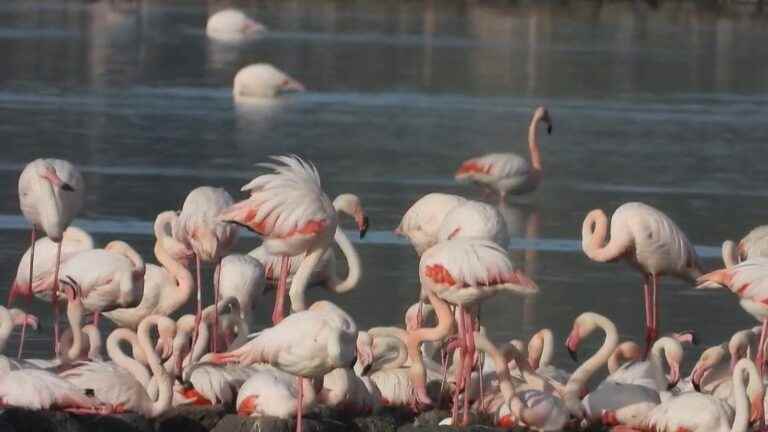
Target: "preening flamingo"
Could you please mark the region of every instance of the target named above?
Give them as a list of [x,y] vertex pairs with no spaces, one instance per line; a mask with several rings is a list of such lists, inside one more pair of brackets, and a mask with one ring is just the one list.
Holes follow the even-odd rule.
[[233,94],[235,101],[253,99],[269,99],[277,97],[280,93],[287,92],[301,92],[305,91],[304,85],[272,65],[265,63],[259,63],[246,66],[239,70],[234,78],[233,87]]
[[276,325],[284,318],[284,305],[290,257],[306,253],[305,258],[293,278],[290,289],[291,309],[295,311],[305,310],[304,290],[314,269],[329,246],[337,225],[336,213],[331,202],[322,190],[319,175],[315,167],[297,156],[273,156],[274,163],[264,163],[259,165],[274,171],[270,174],[265,174],[257,177],[241,189],[250,192],[250,197],[223,211],[219,216],[220,220],[241,225],[263,236],[263,244],[268,254],[281,256],[280,274],[272,320]]
[[610,240],[608,240],[608,219],[605,213],[599,209],[589,211],[582,224],[582,249],[590,259],[600,262],[611,262],[623,259],[643,274],[644,280],[645,315],[646,325],[646,356],[657,336],[658,328],[658,310],[657,285],[660,277],[666,275],[693,282],[701,275],[701,267],[695,249],[681,229],[664,213],[648,205],[637,202],[629,202],[616,209],[611,218],[610,229]]
[[[768,258],[755,257],[729,268],[719,269],[697,278],[698,288],[713,288],[726,287],[739,297],[742,308],[756,319],[762,323],[761,335],[758,347],[765,346],[766,336],[768,332]],[[765,364],[765,351],[761,348],[757,352],[757,364],[762,373]]]
[[[434,292],[437,296],[451,304],[458,306],[459,319],[458,321],[460,356],[457,385],[454,402],[458,402],[458,395],[470,378],[474,363],[475,355],[473,334],[476,326],[475,317],[479,303],[501,291],[508,291],[523,294],[531,294],[538,291],[537,285],[520,271],[515,269],[504,250],[492,241],[473,239],[456,239],[439,243],[428,250],[422,255],[419,266],[419,274],[423,293]],[[464,416],[465,422],[468,416],[469,398],[465,398]],[[458,404],[455,403],[452,418],[456,421]]]
[[[145,264],[145,270],[142,296],[138,305],[132,308],[120,308],[104,313],[106,317],[121,327],[136,329],[143,319],[151,314],[166,315],[171,314],[186,304],[192,292],[194,283],[191,273],[188,269],[188,258],[192,255],[192,251],[186,248],[180,243],[173,239],[167,229],[178,218],[174,211],[166,211],[158,215],[155,222],[155,231],[158,236],[154,248],[154,253],[161,266],[150,264]],[[171,250],[165,250],[165,245]]]
[[725,266],[729,268],[750,258],[763,257],[768,257],[768,225],[762,225],[754,228],[743,238],[737,244],[730,240],[723,241],[722,250],[722,256]]
[[438,193],[430,193],[417,200],[404,214],[399,225],[394,231],[395,235],[403,236],[407,238],[419,256],[438,242],[438,234],[443,221],[449,211],[468,200],[457,195]]
[[8,339],[15,326],[31,325],[36,330],[38,326],[38,320],[36,316],[31,314],[28,314],[20,309],[8,309],[0,305],[0,354],[4,353]]
[[[206,186],[202,186],[191,191],[187,196],[177,219],[173,225],[173,238],[184,244],[194,252],[196,271],[196,316],[199,322],[202,312],[202,302],[201,261],[218,263],[227,253],[237,240],[238,231],[235,226],[221,222],[217,217],[223,210],[231,206],[234,202],[230,194],[223,189]],[[219,293],[214,289],[214,304],[218,303]],[[214,348],[217,344],[217,337],[214,333]],[[218,316],[216,316],[216,324],[218,327]],[[217,287],[218,283],[213,284]]]
[[467,200],[450,210],[445,216],[440,225],[438,233],[438,242],[458,238],[470,238],[491,240],[506,250],[510,242],[506,223],[498,209],[488,204],[471,200]]
[[[298,415],[302,412],[311,410],[316,404],[316,396],[311,380],[297,380],[295,376],[269,365],[256,365],[256,372],[238,389],[236,405],[238,414],[242,416],[271,416],[285,419]],[[298,423],[296,428],[301,428]]]
[[369,338],[367,342],[359,337],[356,325],[350,316],[334,304],[326,301],[318,301],[305,311],[301,311],[288,316],[273,327],[263,330],[253,339],[241,347],[228,353],[214,354],[213,363],[237,362],[244,367],[259,362],[268,363],[283,371],[298,377],[297,420],[297,430],[301,432],[302,400],[303,378],[320,378],[334,369],[343,367],[352,368],[356,361],[361,361],[364,368],[371,363],[372,357]]
[[238,42],[249,38],[253,38],[265,33],[267,30],[265,26],[248,17],[242,10],[228,8],[217,12],[209,17],[206,27],[206,33],[209,38],[219,41],[226,42]]
[[528,141],[531,162],[514,153],[493,153],[464,161],[455,174],[455,179],[460,182],[472,182],[477,183],[498,193],[500,202],[504,202],[507,194],[519,195],[531,192],[537,188],[543,176],[537,130],[538,123],[547,124],[547,133],[550,134],[552,130],[552,123],[548,110],[544,107],[538,107],[534,112],[529,128]]
[[61,245],[65,229],[68,227],[83,205],[85,183],[78,169],[68,161],[57,159],[36,159],[28,164],[21,173],[18,184],[20,207],[23,215],[32,226],[30,243],[31,251],[29,263],[29,281],[34,281],[34,259],[37,228],[42,229],[50,240],[58,244],[56,263],[54,267],[52,294],[53,301],[54,343],[55,352],[59,353],[58,298],[58,275],[62,254]]
[[317,395],[317,399],[320,404],[337,409],[348,415],[363,415],[370,414],[381,402],[381,393],[369,377],[359,377],[353,370],[346,368],[337,368],[327,374],[323,377],[321,390]]
[[[646,361],[634,361],[625,364],[617,370],[612,372],[606,380],[611,382],[642,385],[660,393],[676,386],[680,379],[680,366],[683,359],[683,349],[681,343],[672,337],[667,336],[658,339],[653,345]],[[669,369],[669,375],[665,375],[664,364],[665,359]]]
[[[321,284],[330,291],[337,293],[344,293],[356,288],[362,276],[362,267],[359,255],[353,244],[338,225],[334,234],[334,240],[339,247],[347,262],[348,272],[345,278],[340,278],[336,269],[336,254],[330,247],[321,258],[310,277],[310,284]],[[364,238],[369,226],[369,221],[358,196],[351,194],[341,194],[334,199],[333,205],[339,221],[342,214],[353,217],[356,223],[360,238]],[[282,257],[278,255],[271,255],[263,245],[251,251],[249,255],[254,257],[264,264],[268,281],[274,285],[277,281]],[[286,282],[290,283],[304,259],[304,253],[289,258],[289,274]]]
[[231,297],[237,299],[241,318],[249,324],[253,323],[252,313],[255,306],[254,300],[264,294],[266,282],[264,265],[252,256],[239,254],[230,254],[223,258],[216,270],[217,274],[213,278],[219,285],[218,289],[221,302]]

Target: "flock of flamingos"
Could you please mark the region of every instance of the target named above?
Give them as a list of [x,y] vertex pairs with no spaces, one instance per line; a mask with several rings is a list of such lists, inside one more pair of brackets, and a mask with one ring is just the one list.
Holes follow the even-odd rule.
[[[225,190],[208,186],[192,189],[179,211],[160,212],[154,223],[156,264],[148,264],[127,242],[113,241],[99,249],[86,232],[70,224],[81,208],[87,188],[75,164],[59,159],[38,159],[26,165],[19,179],[20,208],[31,226],[30,247],[21,258],[6,308],[0,306],[0,351],[15,327],[22,327],[17,359],[0,355],[0,404],[31,409],[59,409],[81,414],[138,413],[151,418],[181,404],[234,406],[240,416],[297,417],[296,428],[302,430],[302,416],[320,404],[350,415],[367,414],[380,405],[399,406],[415,412],[450,406],[451,414],[442,423],[463,426],[484,416],[498,426],[553,431],[601,425],[619,431],[710,432],[758,430],[764,428],[765,339],[768,322],[768,246],[768,226],[755,229],[739,243],[724,242],[724,268],[704,274],[693,246],[680,228],[660,210],[639,202],[625,203],[609,219],[601,209],[588,212],[582,226],[582,249],[590,259],[601,262],[625,261],[643,275],[646,338],[643,345],[621,341],[611,319],[588,311],[576,317],[565,345],[575,361],[580,343],[598,330],[605,334],[601,348],[571,372],[550,365],[555,344],[551,332],[543,328],[527,342],[492,343],[479,321],[481,302],[505,293],[532,295],[540,288],[514,265],[506,250],[510,235],[496,206],[444,193],[429,193],[405,211],[396,233],[407,238],[419,256],[420,301],[407,310],[403,327],[358,328],[352,316],[328,300],[306,305],[305,289],[318,285],[339,293],[357,288],[363,267],[352,243],[340,227],[341,218],[353,218],[362,238],[369,224],[359,197],[345,193],[332,200],[324,192],[315,166],[292,154],[261,164],[264,172],[242,187],[243,199],[237,203]],[[660,335],[657,325],[657,290],[661,276],[679,277],[701,288],[728,287],[762,326],[737,332],[731,339],[704,351],[688,378],[681,378],[680,363],[691,334]],[[489,154],[462,162],[455,175],[458,181],[476,183],[501,199],[534,191],[543,178],[537,130],[553,131],[549,111],[541,106],[534,111],[528,132],[530,159],[510,153]],[[54,359],[23,359],[25,328],[38,326],[38,318],[10,306],[33,298],[51,303],[53,309]],[[272,326],[251,335],[254,299],[268,287],[276,289]],[[241,227],[262,237],[262,245],[246,255],[231,253]],[[202,308],[201,263],[214,263],[213,304]],[[102,359],[101,322],[106,318],[116,327],[105,340],[109,361]],[[348,267],[346,277],[337,272],[334,244],[339,246]],[[606,366],[610,374],[592,387],[587,381]],[[193,300],[196,313],[171,318]],[[283,80],[280,88],[300,89],[300,84]],[[250,31],[256,25],[247,21],[241,29]]]

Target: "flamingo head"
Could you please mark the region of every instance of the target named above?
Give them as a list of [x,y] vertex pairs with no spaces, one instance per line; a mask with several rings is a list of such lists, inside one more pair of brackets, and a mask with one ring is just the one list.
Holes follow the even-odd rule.
[[551,134],[553,129],[552,122],[550,115],[546,107],[541,106],[536,109],[535,114],[538,120],[547,126],[547,134]]
[[338,212],[344,213],[354,218],[358,228],[360,239],[364,238],[369,226],[369,220],[364,210],[359,197],[353,194],[345,193],[346,194],[341,194],[334,199],[333,206],[336,210]]
[[570,356],[574,361],[578,361],[577,353],[578,347],[582,339],[586,338],[590,334],[598,327],[588,312],[579,316],[574,322],[571,332],[566,340],[565,344]]
[[9,310],[14,326],[19,326],[26,325],[32,328],[36,331],[38,330],[39,320],[35,315],[27,313],[23,310],[14,308]]
[[38,168],[37,175],[38,173],[39,177],[49,182],[53,187],[66,191],[74,191],[74,188],[69,184],[63,181],[59,176],[54,166],[48,163],[42,163]]
[[715,346],[704,351],[695,365],[691,373],[691,383],[696,391],[700,391],[701,382],[706,377],[707,373],[723,360],[726,351],[721,346]]

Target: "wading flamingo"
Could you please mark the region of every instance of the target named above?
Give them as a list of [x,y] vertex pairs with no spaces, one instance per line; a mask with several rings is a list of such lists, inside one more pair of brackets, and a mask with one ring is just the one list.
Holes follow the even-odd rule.
[[250,197],[223,211],[219,216],[220,220],[241,225],[263,236],[263,244],[268,254],[281,256],[280,274],[272,320],[275,325],[284,318],[284,306],[290,257],[303,253],[307,255],[291,281],[290,296],[292,312],[305,310],[304,292],[312,272],[329,247],[337,225],[336,213],[331,202],[322,190],[319,175],[315,167],[296,156],[273,156],[274,163],[264,163],[259,166],[272,169],[274,173],[258,176],[241,189],[250,192]]
[[544,107],[538,107],[534,112],[529,128],[528,141],[531,162],[514,153],[493,153],[464,161],[455,174],[455,179],[460,182],[474,182],[486,187],[499,194],[499,200],[503,203],[507,194],[519,195],[531,192],[537,188],[543,176],[537,130],[538,123],[543,123],[547,125],[547,133],[550,134],[552,130],[552,124],[548,110]]
[[271,64],[263,63],[259,63],[246,66],[239,70],[235,76],[233,86],[233,94],[235,101],[251,99],[269,99],[277,97],[280,93],[289,92],[302,92],[306,90],[303,84],[281,71]]
[[[697,278],[698,288],[716,288],[723,287],[727,288],[739,297],[742,308],[762,324],[761,335],[758,347],[764,347],[768,330],[768,258],[755,257],[729,268],[719,269]],[[761,372],[765,369],[765,354],[763,349],[758,349],[756,363]]]
[[666,275],[693,282],[701,275],[701,268],[696,251],[683,232],[670,218],[660,211],[648,205],[636,202],[622,204],[613,214],[610,223],[610,242],[608,238],[609,221],[605,213],[599,209],[589,211],[582,224],[582,249],[591,260],[599,262],[611,262],[623,259],[643,274],[644,280],[645,317],[646,324],[645,347],[645,356],[658,335],[658,309],[657,288],[659,277]]
[[266,32],[266,27],[250,18],[240,10],[228,8],[220,11],[210,16],[207,22],[206,29],[206,34],[212,39],[224,42],[236,42],[256,37]]
[[[340,227],[337,226],[334,236],[334,240],[339,247],[347,262],[348,271],[346,278],[342,279],[338,276],[336,269],[336,254],[330,247],[317,264],[310,278],[310,284],[321,284],[329,291],[342,294],[356,288],[362,276],[362,267],[359,255],[355,247]],[[364,237],[368,229],[369,220],[365,213],[359,198],[352,194],[341,194],[334,199],[333,206],[336,211],[337,219],[343,214],[353,217],[357,225],[360,238]],[[282,257],[270,254],[263,245],[251,251],[249,255],[254,257],[264,264],[268,281],[274,286],[277,281]],[[289,272],[287,283],[291,282],[294,275],[304,259],[304,253],[289,258]]]
[[[187,195],[177,219],[173,225],[173,237],[185,245],[194,252],[196,271],[196,316],[199,323],[202,312],[202,298],[201,261],[210,262],[220,262],[237,240],[238,231],[235,226],[221,222],[217,218],[221,211],[231,206],[234,202],[230,194],[223,189],[206,186],[202,186],[193,190]],[[214,305],[219,302],[219,293],[214,289]],[[214,348],[217,344],[217,335],[214,333]],[[218,327],[218,314],[215,320]],[[218,283],[213,284],[217,287]]]
[[[419,268],[419,275],[423,293],[433,292],[442,299],[458,307],[458,324],[460,353],[456,391],[454,395],[454,408],[452,417],[455,422],[458,414],[458,395],[469,381],[474,364],[475,354],[473,335],[476,327],[476,319],[479,303],[501,291],[508,291],[523,294],[532,294],[538,292],[536,284],[513,266],[506,253],[501,247],[489,240],[467,239],[456,239],[439,243],[428,250],[421,257]],[[468,421],[469,397],[464,402],[464,422]]]
[[[103,314],[120,327],[136,329],[143,319],[150,315],[155,314],[168,316],[186,304],[192,292],[194,283],[192,275],[188,268],[188,258],[192,255],[191,251],[173,239],[167,229],[173,224],[177,217],[176,213],[172,211],[168,211],[158,214],[155,223],[155,231],[158,236],[154,248],[154,253],[161,266],[146,263],[144,277],[143,292],[140,302],[135,308],[119,308]],[[170,251],[164,249],[164,245],[168,246]],[[172,256],[171,251],[176,254]]]
[[394,231],[396,235],[406,237],[409,241],[419,256],[438,242],[438,234],[443,221],[447,214],[454,208],[468,200],[457,195],[438,193],[430,193],[417,200],[404,214],[399,225]]
[[754,228],[743,238],[737,243],[730,240],[724,241],[722,248],[722,256],[725,266],[729,268],[750,258],[761,257],[768,257],[768,225],[762,225]]
[[50,240],[58,244],[56,262],[54,269],[52,293],[53,303],[54,337],[54,350],[59,353],[58,294],[58,276],[62,253],[63,233],[83,206],[85,183],[78,169],[68,161],[57,159],[36,159],[28,164],[21,173],[18,186],[20,207],[24,216],[31,225],[31,251],[29,263],[29,281],[34,281],[34,259],[37,228],[42,229]]
[[370,340],[359,336],[356,325],[349,315],[331,302],[318,301],[305,311],[301,311],[290,315],[273,327],[265,329],[243,346],[231,352],[213,355],[212,363],[236,362],[243,366],[248,366],[258,362],[268,363],[285,372],[297,376],[299,393],[297,400],[297,431],[302,430],[302,392],[304,378],[319,378],[339,367],[352,368],[356,361],[361,361],[364,371],[372,360]]

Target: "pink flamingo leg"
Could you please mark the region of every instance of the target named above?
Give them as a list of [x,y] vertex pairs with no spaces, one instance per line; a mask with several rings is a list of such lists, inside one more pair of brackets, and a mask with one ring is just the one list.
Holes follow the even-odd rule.
[[214,285],[214,327],[215,331],[213,332],[212,345],[212,350],[214,353],[218,352],[219,321],[219,313],[218,306],[220,299],[220,292],[219,288],[221,276],[221,260],[220,258],[217,265],[216,274],[216,279]]
[[650,278],[648,275],[644,275],[644,301],[645,323],[645,352],[644,356],[646,359],[649,352],[651,344],[652,344],[651,339],[650,329],[652,325],[652,312],[651,291]]
[[[36,229],[33,224],[31,231],[30,239],[31,243],[30,265],[29,272],[29,278],[30,290],[32,285],[33,277],[34,259],[35,253]],[[17,359],[22,359],[27,324],[26,315],[26,311],[25,313],[24,322],[22,326],[20,342],[18,348]],[[31,300],[31,292],[30,296],[27,300],[28,305]]]
[[302,432],[302,422],[303,390],[303,377],[297,377],[298,391],[297,403],[296,432]]
[[464,320],[465,327],[466,349],[464,355],[464,401],[462,421],[461,425],[466,426],[469,420],[469,407],[471,375],[474,368],[475,360],[475,352],[476,352],[474,340],[474,320],[470,313],[466,308],[462,308],[462,313],[465,315]]
[[463,307],[459,306],[460,311],[459,316],[458,329],[459,335],[458,339],[459,343],[459,363],[455,375],[455,379],[456,383],[453,396],[452,411],[452,424],[457,425],[458,417],[459,395],[463,385],[464,354],[466,349],[466,343]]
[[651,324],[649,333],[650,333],[649,337],[650,341],[646,348],[646,357],[652,345],[656,340],[658,336],[658,293],[657,289],[658,283],[658,275],[652,275],[650,280],[651,282]]
[[287,293],[287,280],[289,268],[289,256],[281,256],[281,262],[280,277],[279,277],[275,303],[272,319],[274,326],[284,319],[284,309],[285,297]]
[[92,321],[93,319],[93,325],[98,328],[100,317],[100,312],[96,311],[98,312],[93,312],[93,316]]
[[766,333],[768,330],[768,318],[763,320],[761,333],[760,340],[758,346],[758,351],[756,357],[756,364],[762,376],[766,375],[765,374],[765,351]]
[[54,336],[54,351],[57,357],[60,355],[60,344],[59,321],[59,304],[58,302],[59,274],[61,258],[62,243],[60,241],[57,246],[57,254],[53,285],[53,293],[52,297],[53,303]]
[[196,304],[195,327],[194,329],[192,346],[194,346],[197,340],[199,333],[199,328],[202,317],[201,278],[200,259],[199,255],[195,253],[196,267]]

